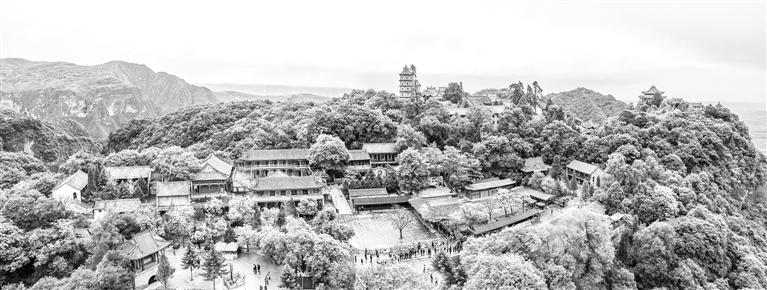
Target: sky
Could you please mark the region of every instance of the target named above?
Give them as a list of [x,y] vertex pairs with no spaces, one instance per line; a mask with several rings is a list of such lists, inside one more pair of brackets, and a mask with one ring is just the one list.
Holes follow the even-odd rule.
[[486,88],[507,87],[510,83],[539,81],[545,93],[585,87],[628,101],[634,101],[641,91],[654,84],[669,96],[708,102],[765,102],[767,82],[765,48],[767,1],[335,1],[79,1],[0,0],[0,58],[17,57],[41,61],[61,61],[90,65],[119,60],[145,64],[154,70],[172,73],[194,84],[234,83],[355,88],[397,91],[397,75],[405,64],[416,64],[421,85],[445,86],[448,82],[459,81],[471,92]]

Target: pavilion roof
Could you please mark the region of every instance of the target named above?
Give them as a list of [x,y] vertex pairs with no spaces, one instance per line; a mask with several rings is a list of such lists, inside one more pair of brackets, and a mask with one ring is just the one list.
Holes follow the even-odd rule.
[[130,240],[119,245],[117,251],[123,256],[133,260],[140,259],[162,250],[170,245],[170,243],[161,238],[151,231],[144,231],[134,235]]

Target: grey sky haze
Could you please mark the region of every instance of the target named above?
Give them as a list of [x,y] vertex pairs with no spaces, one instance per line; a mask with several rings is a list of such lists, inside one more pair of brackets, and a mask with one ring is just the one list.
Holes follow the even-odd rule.
[[764,1],[485,1],[233,1],[60,1],[0,0],[0,57],[19,57],[34,60],[63,61],[89,65],[118,59],[147,65],[156,71],[168,71],[196,84],[219,83],[275,84],[396,90],[396,75],[404,64],[416,64],[422,85],[444,86],[448,81],[462,81],[469,92],[490,87],[505,87],[513,82],[538,80],[546,93],[585,87],[614,95],[620,99],[634,101],[639,92],[654,84],[669,95],[704,101],[764,102],[767,83],[765,45],[767,6]]

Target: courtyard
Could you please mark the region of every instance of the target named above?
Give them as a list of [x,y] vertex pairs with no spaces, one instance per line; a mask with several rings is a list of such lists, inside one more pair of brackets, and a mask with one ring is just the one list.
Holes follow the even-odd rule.
[[[403,245],[410,245],[442,238],[438,233],[430,231],[430,229],[421,223],[413,211],[404,208],[396,209],[376,211],[364,212],[343,218],[344,222],[353,228],[355,234],[349,241],[350,245],[359,250],[386,249]],[[399,239],[399,231],[390,221],[391,217],[400,212],[403,212],[411,216],[412,224],[403,230],[403,238]]]
[[[280,266],[271,263],[269,259],[258,253],[254,250],[247,252],[243,250],[240,254],[238,258],[233,260],[227,259],[225,263],[228,267],[230,263],[234,273],[244,275],[245,279],[245,284],[230,289],[257,289],[264,284],[264,279],[268,272],[271,278],[267,289],[279,289],[281,269]],[[189,269],[182,269],[181,265],[181,261],[187,248],[181,248],[174,251],[168,247],[165,252],[171,266],[176,269],[168,283],[167,288],[174,289],[213,289],[213,283],[203,279],[203,272],[200,268],[194,269],[194,279],[190,281],[190,273]],[[223,284],[221,278],[215,280],[216,284],[215,289],[227,289]],[[255,274],[252,269],[254,264],[261,264],[261,275]],[[159,281],[150,285],[147,289],[162,289],[162,285]]]

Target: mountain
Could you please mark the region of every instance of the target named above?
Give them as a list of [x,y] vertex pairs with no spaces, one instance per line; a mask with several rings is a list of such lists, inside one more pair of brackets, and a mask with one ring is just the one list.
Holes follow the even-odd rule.
[[575,116],[584,121],[590,120],[596,122],[602,122],[607,118],[613,116],[617,116],[619,113],[628,108],[627,104],[617,99],[611,95],[604,95],[589,89],[580,87],[573,90],[545,95],[545,99],[549,99],[555,104],[563,108],[563,110]]
[[54,123],[71,120],[83,126],[92,137],[99,138],[106,137],[112,130],[133,119],[155,117],[174,111],[184,106],[217,102],[215,95],[207,88],[188,84],[182,78],[163,72],[155,72],[144,65],[118,61],[114,61],[98,65],[86,66],[63,62],[52,62],[32,61],[16,58],[0,59],[0,108],[9,109],[36,118]]
[[230,91],[259,96],[290,96],[304,94],[315,95],[329,98],[340,97],[345,93],[351,92],[353,89],[348,88],[326,87],[298,86],[280,85],[237,84],[212,83],[203,85],[215,91],[225,92]]
[[0,109],[0,151],[13,152],[27,152],[46,162],[63,161],[74,153],[81,150],[90,151],[100,150],[82,126],[73,121],[65,121],[54,124],[19,114],[10,110]]
[[253,101],[258,100],[269,100],[273,102],[281,101],[284,102],[309,102],[322,103],[330,100],[330,97],[306,93],[286,95],[258,95],[233,91],[223,91],[221,92],[214,92],[214,94],[217,98],[219,102]]

